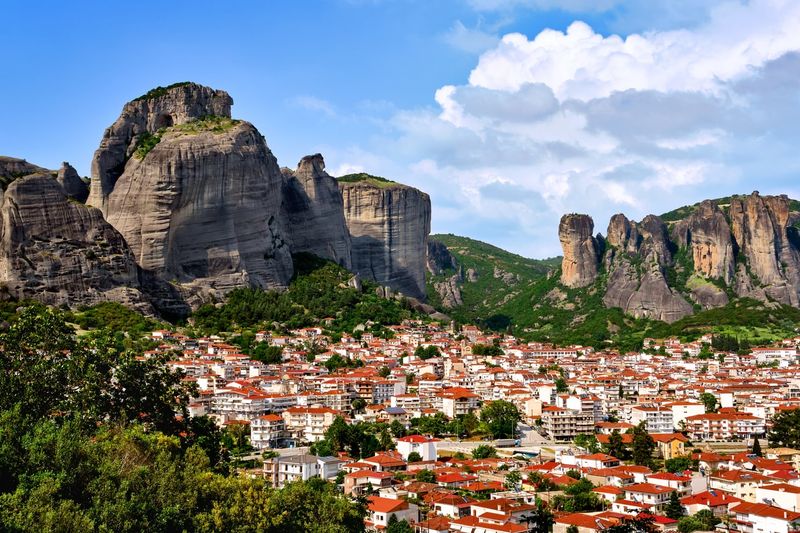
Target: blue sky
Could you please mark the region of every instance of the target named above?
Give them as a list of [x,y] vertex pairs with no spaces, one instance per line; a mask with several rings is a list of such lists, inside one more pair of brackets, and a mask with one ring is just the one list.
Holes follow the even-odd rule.
[[113,122],[125,102],[158,85],[190,80],[226,90],[234,97],[233,115],[256,124],[282,165],[293,167],[303,154],[322,152],[333,175],[361,169],[413,185],[432,194],[434,231],[468,235],[535,258],[558,254],[557,221],[563,212],[587,212],[595,218],[596,230],[604,232],[610,214],[621,211],[636,219],[705,198],[757,191],[799,196],[797,144],[800,139],[800,3],[787,0],[435,0],[359,0],[240,2],[31,2],[4,2],[4,42],[0,55],[5,74],[0,90],[0,152],[54,168],[66,159],[85,175],[104,128]]

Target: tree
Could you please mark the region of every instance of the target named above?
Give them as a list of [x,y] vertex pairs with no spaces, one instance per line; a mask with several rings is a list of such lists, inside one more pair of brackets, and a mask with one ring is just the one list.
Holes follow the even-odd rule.
[[407,460],[409,463],[414,462],[418,462],[422,461],[422,457],[418,452],[414,451],[409,453]]
[[680,519],[684,514],[684,510],[679,498],[677,491],[673,491],[670,496],[669,501],[665,509],[665,515],[669,518],[676,520]]
[[753,443],[751,453],[756,456],[761,457],[762,457],[762,452],[760,443],[757,437],[755,437]]
[[656,443],[648,433],[646,429],[646,422],[643,421],[632,429],[633,436],[632,447],[632,461],[637,465],[648,466],[652,464],[652,454],[656,447]]
[[615,524],[604,529],[604,533],[658,533],[659,531],[658,527],[654,525],[654,517],[651,515],[644,516],[635,514],[633,518],[622,518]]
[[557,378],[554,383],[556,388],[556,392],[559,393],[564,393],[568,392],[569,389],[567,381],[562,377]]
[[664,466],[665,470],[671,473],[677,473],[682,472],[691,468],[692,464],[691,458],[687,456],[682,456],[671,458],[666,460]]
[[793,409],[781,411],[774,416],[772,420],[772,427],[769,433],[768,438],[770,446],[777,447],[800,448],[800,409]]
[[421,482],[430,483],[436,483],[436,474],[432,470],[424,469],[418,471],[415,476],[416,480]]
[[363,412],[367,405],[365,400],[361,398],[355,398],[351,403],[354,412],[359,413]]
[[474,344],[472,347],[472,354],[476,355],[491,356],[496,356],[503,355],[504,351],[499,346],[493,345],[478,344]]
[[266,342],[260,342],[253,350],[251,356],[254,359],[262,362],[266,364],[281,364],[283,361],[282,353],[283,347],[270,345]]
[[472,454],[473,459],[493,458],[497,457],[497,452],[495,447],[489,445],[483,444],[473,449]]
[[484,406],[481,412],[481,420],[486,424],[489,431],[494,438],[514,438],[516,425],[521,417],[520,412],[513,403],[503,400],[496,400]]
[[391,514],[391,515],[387,522],[387,526],[386,533],[413,533],[413,529],[406,520],[398,520],[396,514]]
[[389,427],[391,434],[396,438],[402,437],[406,435],[406,429],[404,425],[398,420],[393,420]]
[[579,533],[579,529],[578,527],[574,525],[567,526],[566,533]]
[[608,443],[604,445],[607,454],[619,459],[624,459],[627,454],[627,450],[623,441],[623,437],[619,431],[615,428],[609,436]]
[[716,397],[712,394],[707,392],[705,392],[700,395],[700,401],[704,404],[706,413],[711,413],[716,412],[717,406],[717,401]]
[[595,453],[599,451],[600,447],[598,440],[594,434],[577,434],[574,440],[574,443],[576,446],[585,450],[589,453]]
[[414,355],[420,359],[425,360],[435,357],[441,355],[437,346],[432,345],[425,347],[421,345],[415,349]]
[[509,490],[516,490],[519,486],[521,482],[522,478],[520,472],[515,470],[508,473],[505,478],[504,483],[505,488]]
[[529,533],[549,533],[551,530],[554,523],[554,515],[542,501],[537,498],[535,504],[535,508],[521,517],[523,522],[526,524]]
[[389,366],[383,366],[378,370],[378,375],[383,378],[387,378],[390,375],[391,371],[388,367]]

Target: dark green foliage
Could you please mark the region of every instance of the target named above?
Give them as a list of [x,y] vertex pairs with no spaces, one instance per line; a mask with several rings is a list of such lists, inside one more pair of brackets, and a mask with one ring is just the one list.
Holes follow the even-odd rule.
[[542,501],[537,498],[535,508],[521,517],[522,518],[521,522],[527,525],[529,533],[548,533],[550,532],[555,521],[553,513],[550,510]]
[[76,339],[59,313],[34,307],[23,310],[8,330],[0,335],[0,371],[4,377],[0,382],[0,531],[77,531],[162,532],[261,531],[271,533],[289,531],[342,532],[363,531],[364,506],[336,493],[333,485],[318,479],[292,484],[280,490],[270,489],[263,480],[228,474],[225,446],[245,448],[247,431],[223,435],[208,418],[188,418],[183,410],[189,396],[180,373],[173,372],[160,357],[143,360],[135,352],[118,352],[113,336],[103,331]]
[[800,409],[792,409],[778,412],[772,419],[772,426],[768,436],[769,444],[774,447],[800,448]]
[[483,444],[478,446],[473,450],[471,455],[474,459],[478,459],[491,458],[497,457],[497,450],[492,446]]
[[418,471],[415,476],[416,480],[421,482],[430,483],[436,483],[436,474],[431,470],[424,469]]
[[447,418],[442,412],[438,412],[433,415],[427,415],[417,418],[411,419],[411,425],[413,429],[422,434],[429,435],[435,437],[441,436],[447,432],[448,422]]
[[714,515],[712,511],[704,509],[692,516],[680,518],[677,526],[679,533],[691,533],[694,531],[714,531],[716,525],[722,521]]
[[409,463],[422,461],[422,456],[417,452],[410,452],[408,456],[407,460]]
[[66,320],[76,324],[85,330],[108,328],[113,331],[117,331],[142,334],[150,332],[162,326],[159,322],[145,317],[141,314],[128,308],[117,302],[104,302],[88,307],[81,308],[77,311],[65,315]]
[[494,345],[474,344],[472,347],[472,353],[475,355],[492,356],[496,356],[503,355],[503,350],[498,346]]
[[283,362],[282,354],[283,347],[270,345],[265,342],[261,342],[252,350],[251,357],[266,364],[279,364]]
[[315,443],[311,447],[311,453],[320,456],[334,455],[341,451],[346,451],[353,458],[364,458],[372,456],[377,452],[393,449],[394,445],[388,424],[382,423],[359,422],[352,424],[348,424],[341,417],[337,417],[324,434],[324,439]]
[[628,456],[628,451],[623,441],[621,433],[615,428],[609,436],[608,443],[603,446],[606,453],[618,459],[623,460]]
[[147,131],[140,133],[138,137],[134,154],[137,159],[142,159],[160,142],[163,131],[160,131],[154,134]]
[[692,461],[690,457],[685,456],[681,457],[677,457],[666,460],[664,466],[665,470],[671,473],[679,473],[692,468]]
[[752,454],[758,457],[762,457],[762,452],[760,443],[757,437],[754,440],[751,451]]
[[133,100],[134,101],[154,99],[162,96],[166,95],[169,90],[178,87],[192,84],[192,82],[187,81],[183,82],[174,83],[165,87],[159,86],[152,89],[143,95]]
[[652,465],[652,455],[656,447],[656,443],[647,433],[645,421],[634,427],[632,431],[633,436],[632,449],[632,459],[635,465],[648,466]]
[[587,478],[580,478],[577,483],[564,487],[564,495],[556,496],[553,501],[553,507],[562,511],[571,512],[588,512],[603,510],[603,501],[596,493],[592,492],[595,487]]
[[676,520],[680,519],[684,514],[684,510],[679,498],[677,491],[673,491],[670,496],[669,501],[665,509],[665,515],[669,518]]
[[651,515],[644,515],[644,513],[630,518],[623,518],[613,525],[604,529],[604,533],[657,533],[661,530],[654,524],[654,517]]
[[406,520],[398,520],[396,514],[392,514],[387,521],[386,533],[414,533],[414,530]]
[[512,403],[504,400],[495,400],[483,407],[481,411],[481,421],[485,423],[490,434],[495,438],[515,438],[515,428],[521,417],[520,413],[516,406]]
[[418,357],[423,360],[426,360],[440,355],[439,347],[432,345],[425,347],[421,345],[415,349],[414,355]]
[[361,182],[365,181],[370,183],[384,185],[384,186],[397,183],[393,181],[385,178],[364,173],[354,173],[338,177],[337,180],[341,182]]
[[705,392],[700,395],[700,401],[704,404],[706,413],[711,413],[716,412],[717,406],[717,400],[713,393]]
[[332,332],[352,332],[357,325],[372,321],[374,332],[379,332],[384,326],[397,324],[414,315],[401,301],[385,299],[375,294],[375,285],[364,280],[361,292],[346,285],[352,274],[336,264],[308,254],[294,255],[295,275],[287,291],[282,292],[253,289],[236,289],[230,293],[224,305],[219,307],[209,304],[200,307],[193,315],[196,326],[205,332],[232,331],[235,327],[248,328],[260,325],[271,329],[274,323],[287,329],[315,326],[328,317],[335,319],[328,329]]
[[600,446],[598,440],[594,434],[580,434],[575,437],[574,441],[575,445],[585,450],[589,453],[595,453],[600,450]]

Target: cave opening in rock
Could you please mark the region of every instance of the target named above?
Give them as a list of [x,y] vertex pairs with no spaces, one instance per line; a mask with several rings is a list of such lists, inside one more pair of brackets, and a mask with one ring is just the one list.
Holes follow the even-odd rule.
[[167,114],[161,114],[156,118],[155,125],[156,130],[159,130],[163,128],[167,128],[173,126],[174,121],[171,115]]

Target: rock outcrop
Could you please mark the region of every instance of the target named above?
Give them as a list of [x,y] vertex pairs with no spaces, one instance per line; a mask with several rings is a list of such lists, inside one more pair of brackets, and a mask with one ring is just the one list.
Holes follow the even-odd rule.
[[296,170],[281,169],[283,176],[283,186],[281,212],[283,224],[287,231],[292,252],[308,252],[335,262],[348,269],[352,267],[350,235],[345,220],[342,197],[336,179],[326,173],[324,159],[319,153],[302,158]]
[[56,178],[58,182],[62,187],[68,196],[82,203],[86,202],[89,194],[89,190],[88,186],[80,177],[76,170],[67,162],[63,162],[61,167],[58,172]]
[[70,200],[63,188],[51,174],[38,173],[14,180],[4,193],[0,210],[2,225],[0,229],[0,279],[14,297],[21,299],[31,298],[53,305],[89,305],[105,301],[116,301],[151,314],[153,310],[142,293],[138,269],[134,257],[120,233],[104,220],[100,211]]
[[800,307],[800,235],[798,231],[799,213],[791,210],[791,201],[785,196],[760,196],[757,192],[748,196],[731,198],[726,213],[715,201],[707,200],[683,210],[689,214],[672,222],[670,230],[659,217],[649,215],[637,224],[621,214],[614,215],[609,223],[602,260],[592,261],[603,238],[591,238],[592,220],[585,215],[565,215],[558,230],[564,252],[562,283],[570,287],[586,287],[595,281],[600,266],[608,273],[603,300],[606,307],[621,307],[627,314],[671,322],[693,313],[695,304],[703,309],[725,306],[733,294]]
[[391,182],[376,182],[366,179],[358,181],[338,181],[342,196],[345,216],[352,243],[352,269],[359,274],[411,297],[423,300],[425,296],[425,277],[427,242],[430,231],[431,209],[429,196],[414,188]]
[[4,191],[10,183],[17,178],[34,173],[49,173],[49,170],[22,159],[4,156],[0,156],[0,182]]
[[447,270],[457,269],[457,263],[455,258],[450,252],[445,244],[436,240],[429,240],[428,242],[426,267],[429,273],[434,276],[443,274]]
[[208,116],[231,117],[232,98],[224,91],[212,89],[193,83],[186,82],[172,85],[166,88],[159,87],[125,105],[120,116],[105,132],[92,161],[92,182],[89,203],[99,208],[107,215],[106,204],[108,195],[113,191],[116,181],[122,174],[129,159],[133,156],[138,144],[146,139],[148,135],[156,134],[160,130]]
[[220,297],[233,288],[243,286],[270,288],[284,287],[292,274],[291,256],[278,221],[281,198],[282,179],[278,165],[263,138],[251,124],[223,118],[167,128],[160,140],[143,158],[132,157],[106,197],[108,220],[125,237],[138,263],[143,269],[179,285],[192,304],[212,296]]
[[561,283],[571,288],[584,287],[593,283],[598,276],[599,246],[592,234],[594,226],[593,221],[588,215],[568,214],[561,217],[559,228],[559,237],[563,252]]
[[650,215],[637,224],[628,220],[623,214],[613,215],[609,224],[605,262],[609,275],[603,302],[608,307],[620,307],[628,314],[638,318],[649,318],[668,322],[672,322],[692,313],[693,308],[684,298],[669,287],[665,274],[667,268],[673,265],[669,239],[666,226],[660,218]]
[[459,306],[463,304],[462,294],[460,288],[460,283],[463,279],[460,271],[443,281],[434,283],[434,288],[440,298],[444,308],[449,309]]
[[761,196],[756,192],[744,198],[732,198],[730,206],[731,229],[743,260],[740,265],[740,269],[749,275],[739,275],[736,287],[737,294],[772,299],[782,303],[794,306],[800,305],[800,247],[796,237],[796,230],[790,226],[791,213],[789,207],[789,199],[785,196]]

